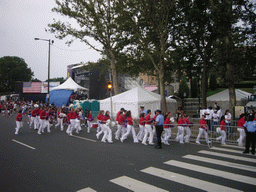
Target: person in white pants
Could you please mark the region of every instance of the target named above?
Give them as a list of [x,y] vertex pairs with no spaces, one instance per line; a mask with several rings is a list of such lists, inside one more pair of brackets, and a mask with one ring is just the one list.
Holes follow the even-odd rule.
[[191,122],[189,121],[189,117],[190,116],[186,115],[184,117],[184,125],[185,123],[184,128],[186,132],[186,133],[185,137],[184,135],[185,143],[189,143],[190,142],[189,139],[190,141],[191,132],[190,125],[191,127]]
[[207,143],[211,143],[208,138],[207,128],[208,130],[207,122],[205,120],[205,115],[202,115],[202,119],[200,121],[199,133],[197,137],[196,142],[197,144],[201,144],[199,140],[202,134],[206,135],[205,136],[205,139]]
[[97,132],[96,136],[98,140],[99,138],[99,137],[103,132],[104,134],[103,130],[104,132],[103,128],[104,130],[104,126],[102,126],[104,118],[104,110],[100,110],[98,115],[97,118],[98,127],[97,128]]
[[62,110],[59,108],[57,114],[57,124],[55,126],[56,129],[59,125],[60,126],[60,130],[63,131],[64,129],[63,122],[63,118],[67,115],[65,114],[64,114]]
[[182,115],[180,115],[178,120],[177,127],[178,128],[177,139],[176,141],[180,143],[181,144],[185,143],[184,142],[184,123],[185,125],[183,118],[185,117]]
[[144,136],[145,130],[144,131],[145,127],[145,113],[141,113],[140,116],[139,126],[140,130],[137,135],[138,140],[141,141],[142,141],[142,140]]
[[19,131],[19,129],[23,126],[22,123],[22,110],[19,110],[19,111],[16,117],[16,123],[15,134],[17,135]]
[[120,111],[118,116],[117,119],[117,131],[115,133],[115,139],[118,140],[119,140],[123,125],[124,122],[123,111]]
[[108,141],[108,143],[113,143],[112,138],[112,131],[109,126],[110,126],[111,120],[109,114],[111,113],[108,111],[106,111],[103,121],[102,127],[103,125],[103,130],[104,134],[102,139],[101,142],[106,142],[107,139]]
[[34,129],[38,129],[38,120],[37,116],[39,112],[39,111],[38,107],[35,107],[33,111],[32,109],[31,115],[31,119],[29,127],[30,126],[31,128],[32,124],[34,124]]
[[222,135],[215,139],[218,141],[222,140],[221,141],[221,144],[224,145],[226,145],[225,141],[226,137],[226,133],[225,131],[226,127],[225,118],[223,115],[220,120],[220,126],[218,130],[216,131]]
[[133,120],[131,116],[131,111],[127,111],[126,115],[128,123],[127,121],[127,132],[121,137],[120,141],[123,142],[124,139],[127,138],[130,133],[131,132],[132,132],[133,138],[134,143],[138,143],[139,142],[137,137],[136,134],[133,124]]
[[92,128],[92,122],[93,120],[91,111],[88,111],[87,118],[86,116],[87,120],[87,133],[90,133],[90,129]]
[[40,115],[39,113],[40,118],[39,122],[40,126],[37,133],[40,134],[43,132],[44,132],[44,128],[47,126],[46,121],[46,117],[47,113],[46,115],[47,108],[45,107],[40,113]]
[[240,136],[237,141],[239,146],[243,146],[244,145],[243,142],[246,136],[245,130],[243,126],[245,123],[245,114],[241,114],[238,121],[237,126],[237,130],[240,134]]
[[[149,141],[149,144],[152,145],[154,145],[153,140],[153,131],[151,126],[152,120],[150,116],[151,114],[151,110],[149,110],[148,109],[147,114],[145,121],[145,132],[144,137],[142,143],[142,144],[147,145],[146,140],[147,142],[147,138]],[[148,134],[149,134],[149,138],[148,139]]]
[[171,115],[170,111],[166,116],[165,114],[164,127],[164,132],[165,130],[162,141],[165,145],[170,145],[169,143],[169,139],[171,136],[171,128],[173,125],[172,126],[170,119]]

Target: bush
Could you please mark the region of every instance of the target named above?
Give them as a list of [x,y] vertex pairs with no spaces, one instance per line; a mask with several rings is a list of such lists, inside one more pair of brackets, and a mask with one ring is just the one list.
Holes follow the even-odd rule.
[[[179,85],[179,88],[178,95],[181,99],[182,98],[188,97],[189,95],[189,88],[184,78]],[[186,96],[184,97],[184,93],[186,93]]]

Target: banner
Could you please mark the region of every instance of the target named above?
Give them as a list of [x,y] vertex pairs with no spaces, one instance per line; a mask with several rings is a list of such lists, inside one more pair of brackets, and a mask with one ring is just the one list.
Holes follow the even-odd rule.
[[[48,91],[48,82],[42,82],[41,93],[47,93]],[[53,90],[51,89],[53,88],[60,85],[60,82],[50,82],[50,87],[49,91]]]

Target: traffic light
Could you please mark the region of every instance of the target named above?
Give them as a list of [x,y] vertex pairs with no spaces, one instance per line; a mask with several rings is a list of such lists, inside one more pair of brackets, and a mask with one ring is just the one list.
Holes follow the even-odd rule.
[[111,92],[112,90],[113,85],[112,87],[112,81],[108,81],[108,91]]

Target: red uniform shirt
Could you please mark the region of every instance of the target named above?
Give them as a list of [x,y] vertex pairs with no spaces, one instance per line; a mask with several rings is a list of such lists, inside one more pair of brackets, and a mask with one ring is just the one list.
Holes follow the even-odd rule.
[[145,124],[145,119],[146,118],[142,117],[141,116],[139,124],[144,126]]
[[33,109],[31,113],[32,117],[36,117],[36,116],[38,113],[38,109],[34,109],[34,111]]
[[238,120],[237,127],[241,128],[245,128],[242,126],[245,124],[245,120],[246,119],[242,118]]
[[118,120],[117,120],[119,125],[122,125],[124,123],[124,119],[122,115],[119,115]]
[[119,115],[120,117],[120,112],[121,112],[120,110],[117,114],[116,119],[117,122],[118,120]]
[[178,122],[176,123],[179,125],[184,125],[185,123],[183,118],[179,118]]
[[200,122],[200,128],[206,129],[207,131],[207,121],[206,123],[205,119],[201,119]]
[[190,122],[187,118],[185,118],[183,119],[185,126],[189,126]]
[[223,129],[225,132],[226,124],[224,120],[223,119],[220,123],[220,127],[222,131]]
[[[151,118],[149,114],[147,114],[145,121],[146,121],[145,124],[151,124]],[[147,123],[147,121],[148,121],[148,122]]]
[[170,121],[170,118],[166,118],[164,121],[164,128],[170,128],[170,123],[171,125]]
[[128,117],[127,119],[128,123],[128,125],[133,125],[133,121],[132,117]]
[[45,111],[41,111],[39,115],[40,117],[40,119],[46,119],[46,112]]
[[16,117],[16,121],[22,121],[22,116],[19,112]]

